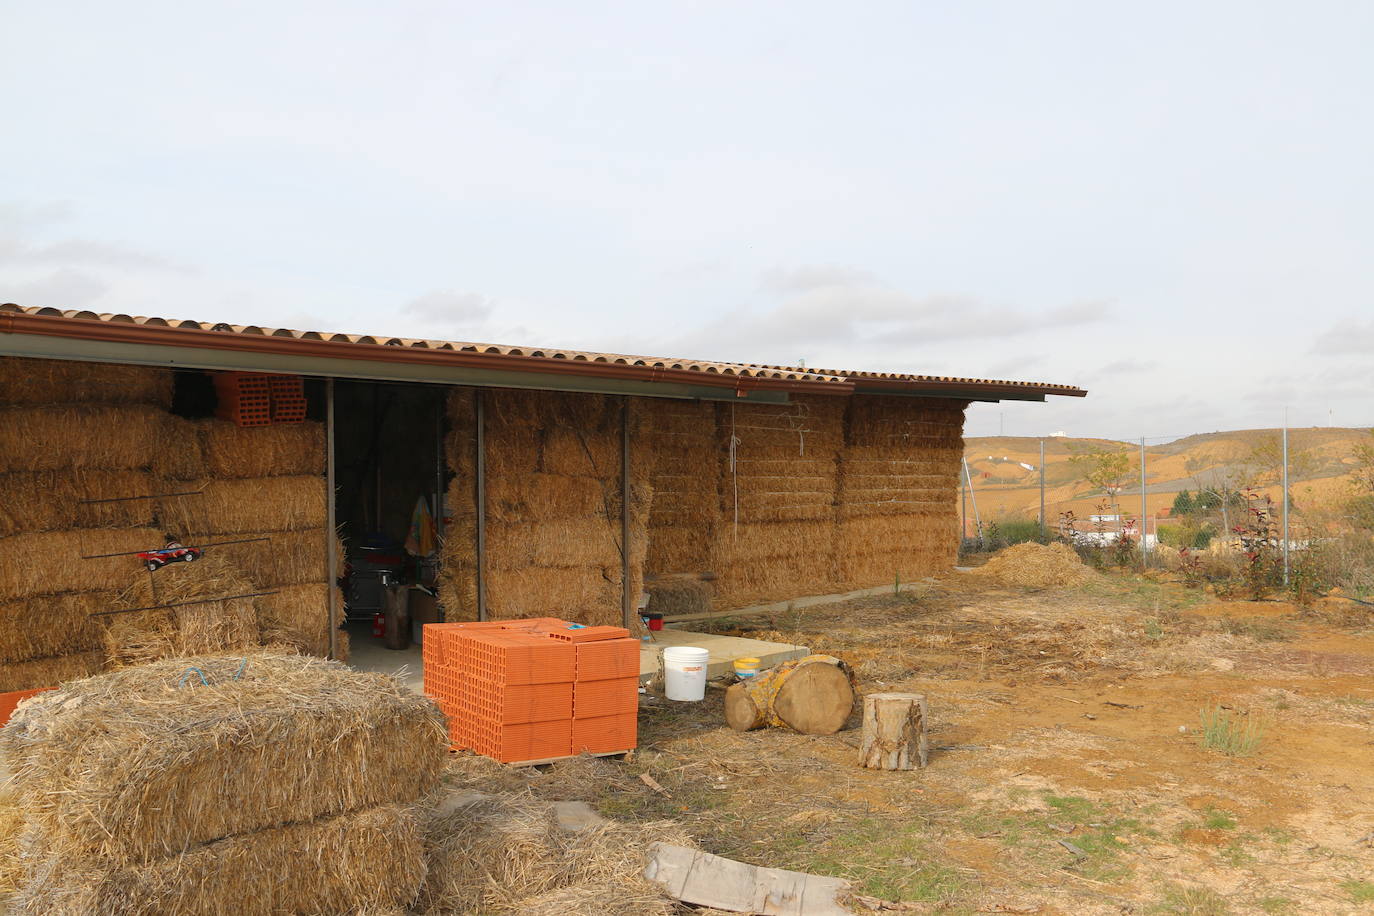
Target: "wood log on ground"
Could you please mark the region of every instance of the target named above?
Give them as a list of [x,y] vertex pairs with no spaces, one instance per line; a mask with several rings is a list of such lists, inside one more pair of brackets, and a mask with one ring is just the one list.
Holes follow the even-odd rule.
[[926,729],[927,711],[925,697],[919,694],[899,693],[874,693],[863,697],[863,718],[859,760],[862,767],[890,770],[907,770],[927,766],[928,748]]
[[726,722],[735,730],[744,731],[767,726],[787,726],[803,734],[828,735],[838,731],[849,717],[854,707],[853,677],[848,668],[841,660],[825,655],[811,655],[775,667],[731,686],[727,691],[725,701]]

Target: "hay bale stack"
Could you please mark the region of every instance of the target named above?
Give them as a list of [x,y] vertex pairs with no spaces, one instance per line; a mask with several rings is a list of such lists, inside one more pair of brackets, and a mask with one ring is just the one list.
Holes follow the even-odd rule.
[[[492,620],[554,615],[591,624],[621,623],[621,401],[617,398],[599,395],[534,391],[493,390],[485,392],[486,544],[485,575],[488,613]],[[449,399],[450,431],[446,444],[449,465],[457,474],[449,494],[449,509],[452,520],[442,554],[446,619],[470,619],[475,616],[476,557],[474,539],[476,512],[468,468],[474,467],[472,393],[458,390]],[[647,522],[648,474],[645,468],[630,482],[640,498],[632,501],[631,526],[642,543]],[[629,587],[635,588],[641,572],[635,571]]]
[[720,432],[715,403],[668,401],[649,404],[639,400],[637,407],[644,411],[643,436],[636,444],[635,461],[648,464],[654,493],[648,523],[646,568],[659,576],[710,571],[713,560],[712,546],[724,517],[721,510],[722,456],[729,455],[728,433]]
[[2,357],[0,361],[0,408],[29,405],[75,404],[110,404],[117,405],[150,404],[166,409],[171,405],[173,393],[173,374],[170,370],[150,367],[11,357]]
[[720,418],[725,432],[735,440],[733,471],[726,459],[719,503],[723,521],[719,527],[711,569],[718,574],[717,593],[721,606],[732,607],[794,595],[821,594],[835,590],[835,507],[837,457],[845,441],[845,405],[840,398],[798,396],[788,405],[737,405]]
[[840,457],[837,514],[839,577],[843,588],[853,589],[890,584],[896,579],[907,581],[949,569],[956,560],[958,537],[958,479],[963,447],[962,432],[964,402],[939,399],[914,399],[857,395],[850,399],[847,422],[848,435]]
[[24,813],[23,888],[15,902],[16,912],[37,914],[272,913],[347,912],[364,907],[400,908],[414,899],[424,875],[423,850],[410,805],[435,787],[446,761],[447,733],[442,716],[430,700],[407,691],[390,677],[354,672],[339,663],[261,652],[247,656],[167,659],[67,684],[22,704],[0,736],[0,757],[11,770],[13,792]]
[[[263,635],[269,643],[316,655],[328,655],[331,624],[328,620],[327,517],[329,496],[323,474],[326,457],[323,425],[314,423],[244,428],[223,419],[184,421],[177,428],[187,438],[179,460],[169,458],[164,467],[164,485],[168,491],[201,490],[201,494],[158,501],[158,511],[163,526],[187,539],[207,541],[244,541],[210,548],[206,555],[221,555],[236,564],[256,588],[249,590],[277,592],[259,599]],[[337,657],[347,659],[347,635],[341,632],[336,636]],[[334,627],[342,621],[345,608],[341,599],[335,605]]]
[[123,406],[56,405],[5,408],[0,414],[0,474],[40,470],[102,469],[125,470],[151,467],[158,448],[164,447],[163,436],[167,414],[159,407],[135,404]]
[[570,832],[559,829],[553,805],[527,796],[477,797],[454,812],[431,819],[426,829],[431,849],[429,874],[415,911],[422,914],[471,913],[517,916],[638,916],[679,911],[657,886],[641,877],[649,848],[656,841],[692,846],[696,845],[671,823],[622,824],[608,823]]
[[1094,573],[1084,565],[1075,551],[1065,543],[1057,542],[1046,545],[1028,542],[1011,546],[997,553],[983,565],[971,571],[971,575],[1005,585],[1031,589],[1042,589],[1070,587],[1084,583],[1093,577]]

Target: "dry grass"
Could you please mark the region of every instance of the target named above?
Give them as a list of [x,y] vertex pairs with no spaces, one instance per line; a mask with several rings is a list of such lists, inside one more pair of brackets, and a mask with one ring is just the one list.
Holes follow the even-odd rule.
[[1093,578],[1093,572],[1084,565],[1070,546],[1058,542],[1046,545],[1028,542],[1007,548],[997,553],[985,564],[974,570],[969,574],[1002,584],[1031,589],[1062,588],[1083,584]]
[[87,556],[160,548],[165,542],[161,530],[149,528],[122,529],[76,529],[54,532],[24,533],[6,539],[4,551],[5,575],[0,577],[0,600],[22,598],[67,592],[81,592],[127,580],[131,572],[141,568],[141,562],[134,556],[122,556],[99,559],[82,559]]
[[196,423],[202,442],[207,475],[218,479],[259,478],[282,476],[321,476],[325,469],[325,446],[323,424],[311,422],[296,424],[243,428],[225,420],[209,419]]
[[675,906],[641,875],[649,845],[659,841],[695,845],[678,827],[667,822],[630,826],[611,822],[570,833],[558,828],[551,804],[526,795],[478,797],[456,811],[433,820],[428,828],[431,848],[430,871],[418,910],[426,915],[457,912],[517,916],[568,914],[631,916],[677,913]]
[[0,665],[65,654],[84,652],[100,648],[102,644],[102,629],[92,614],[111,608],[117,596],[116,591],[105,591],[35,596],[0,603]]
[[163,443],[167,414],[159,408],[143,405],[96,407],[74,406],[0,409],[0,473],[81,468],[128,470],[150,467]]
[[169,369],[72,361],[0,357],[0,406],[83,404],[151,404],[165,408],[171,405],[173,391],[173,373]]
[[199,494],[158,501],[158,512],[164,528],[187,543],[210,537],[237,535],[250,531],[286,531],[324,528],[327,520],[327,496],[325,482],[322,477],[298,475],[249,479],[211,480],[185,484],[189,489],[204,491]]
[[15,913],[48,916],[161,916],[172,913],[202,916],[273,916],[284,913],[355,913],[361,908],[397,908],[413,899],[425,875],[424,849],[414,811],[401,806],[385,805],[330,818],[223,838],[172,857],[141,864],[87,862],[76,866],[56,856],[31,863],[31,879],[13,903]]
[[0,666],[0,692],[5,692],[52,686],[73,680],[87,677],[101,670],[104,664],[105,656],[103,651],[89,651],[8,663]]
[[[265,642],[289,645],[306,654],[327,655],[329,630],[328,613],[329,587],[322,582],[302,585],[275,587],[275,594],[265,595],[258,599]],[[343,595],[336,590],[334,626],[342,621],[345,609]]]
[[22,813],[7,790],[0,786],[0,906],[2,906],[4,896],[18,889],[21,876],[21,869],[19,864],[20,834],[23,822]]
[[[71,471],[21,471],[4,475],[0,481],[5,497],[0,502],[0,538],[20,533],[80,528],[123,528],[152,526],[154,519],[153,500],[122,498],[151,496],[158,492],[152,475],[143,470],[116,470],[78,469]],[[118,502],[89,503],[85,500],[119,498]]]
[[[323,582],[326,578],[327,563],[326,546],[326,529],[320,528],[291,531],[269,531],[254,529],[236,534],[229,540],[240,540],[244,542],[210,547],[205,555],[217,554],[228,558],[262,589]],[[335,550],[342,550],[334,538]],[[341,561],[338,569],[344,569]]]
[[446,758],[447,737],[444,719],[430,700],[407,691],[390,677],[356,672],[335,662],[263,652],[246,656],[173,658],[73,682],[26,703],[0,733],[0,753],[11,770],[14,792],[44,853],[72,863],[96,858],[114,865],[145,863],[224,837],[415,799],[434,787]]

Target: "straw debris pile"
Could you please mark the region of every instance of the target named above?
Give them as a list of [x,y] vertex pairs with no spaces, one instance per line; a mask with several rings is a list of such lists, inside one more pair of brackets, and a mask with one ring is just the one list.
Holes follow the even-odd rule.
[[13,790],[26,820],[21,843],[22,889],[15,901],[15,912],[56,916],[89,914],[344,912],[404,907],[416,896],[424,876],[424,849],[411,805],[435,787],[445,764],[447,740],[443,717],[430,700],[403,689],[394,679],[303,656],[257,653],[244,658],[219,656],[166,659],[71,683],[22,703],[0,737],[0,756],[11,769]]
[[[258,599],[264,640],[311,654],[327,655],[329,640],[326,538],[328,495],[324,477],[325,447],[322,424],[310,423],[243,428],[223,419],[180,421],[179,458],[167,458],[162,469],[165,492],[202,491],[198,494],[157,501],[161,524],[187,538],[209,541],[243,541],[211,548],[207,555],[221,555],[236,564],[255,588],[249,591],[276,592]],[[337,632],[338,657],[347,659],[347,632]],[[343,620],[343,600],[337,600],[333,627]]]
[[[621,409],[619,399],[601,395],[532,391],[492,390],[485,392],[486,531],[486,589],[489,615],[493,620],[548,615],[594,624],[618,624],[621,619]],[[450,433],[446,443],[449,465],[456,473],[447,502],[455,520],[443,552],[446,618],[452,620],[475,618],[476,557],[466,523],[476,523],[472,489],[474,402],[471,392],[456,391],[449,402]],[[631,524],[639,556],[631,556],[632,590],[638,588],[649,499],[646,471],[633,480]]]
[[635,825],[608,823],[569,832],[559,829],[552,804],[526,796],[480,796],[452,813],[432,818],[426,830],[430,847],[430,872],[416,910],[422,914],[481,913],[493,916],[643,916],[678,913],[675,904],[642,876],[649,846],[656,842],[695,845],[677,826],[667,822]]
[[1072,548],[1060,541],[1046,545],[1029,542],[1012,546],[1000,551],[981,566],[971,571],[970,575],[992,580],[1001,584],[1030,589],[1043,589],[1068,587],[1084,583],[1093,577],[1093,572],[1085,566]]

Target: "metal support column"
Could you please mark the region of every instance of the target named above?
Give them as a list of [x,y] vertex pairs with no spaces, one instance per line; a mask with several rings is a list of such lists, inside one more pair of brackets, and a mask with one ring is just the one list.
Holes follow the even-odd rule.
[[485,565],[486,567],[486,492],[485,469],[485,393],[478,389],[475,393],[475,461],[476,569],[477,610],[478,620],[485,621],[487,617]]
[[338,616],[337,599],[338,561],[336,545],[336,465],[335,442],[335,380],[331,377],[325,380],[326,408],[326,468],[327,522],[325,534],[325,543],[327,574],[326,624],[328,636],[328,658],[333,659],[337,654],[337,622]]
[[622,586],[622,626],[630,630],[634,611],[634,596],[631,591],[631,513],[630,508],[632,492],[631,482],[630,425],[630,403],[628,397],[622,397],[621,464],[621,499],[622,503],[621,522]]

